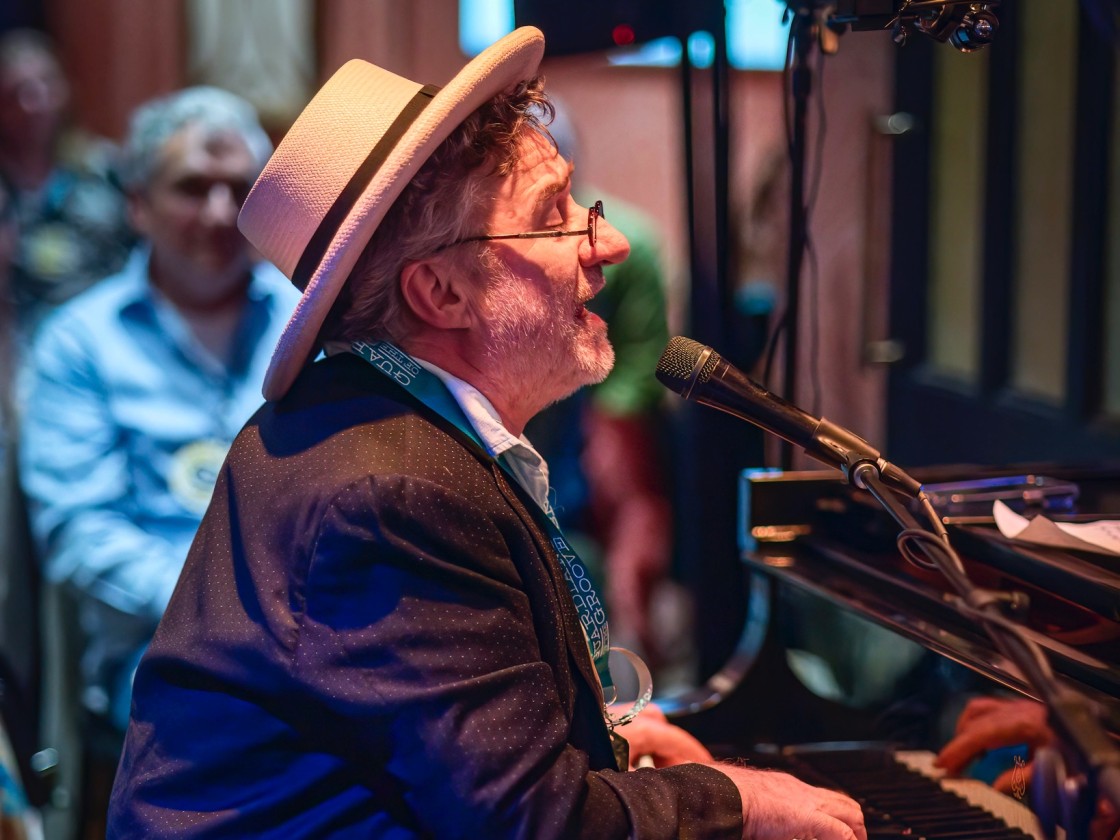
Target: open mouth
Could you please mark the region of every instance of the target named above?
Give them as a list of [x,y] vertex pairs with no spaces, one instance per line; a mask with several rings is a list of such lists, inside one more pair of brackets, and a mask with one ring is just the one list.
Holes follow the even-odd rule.
[[587,306],[596,295],[603,288],[602,274],[589,278],[588,286],[584,287],[581,283],[581,289],[585,295],[583,299],[578,301],[574,316],[579,319],[584,319],[591,313]]

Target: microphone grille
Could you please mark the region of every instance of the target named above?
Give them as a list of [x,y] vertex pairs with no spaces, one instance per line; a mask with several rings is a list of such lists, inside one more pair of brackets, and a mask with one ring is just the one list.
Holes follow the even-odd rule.
[[[677,336],[669,341],[656,367],[656,376],[663,384],[678,391],[691,384],[708,382],[720,360],[720,355],[707,346],[687,337]],[[705,351],[709,351],[708,356],[700,372],[694,375],[696,363]]]

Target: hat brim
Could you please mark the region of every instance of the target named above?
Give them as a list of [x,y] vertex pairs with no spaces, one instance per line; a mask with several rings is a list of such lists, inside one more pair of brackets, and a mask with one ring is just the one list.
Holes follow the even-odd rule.
[[[310,275],[302,295],[274,350],[262,389],[265,400],[277,400],[284,395],[316,349],[316,339],[326,317],[362,251],[395,200],[435,150],[472,112],[496,95],[535,75],[544,51],[544,35],[533,27],[522,27],[507,35],[469,62],[446,86],[439,90],[404,133],[341,220]],[[254,188],[255,193],[264,179],[275,179],[275,183],[285,184],[314,174],[290,171],[290,161],[285,162],[285,136]],[[254,245],[269,238],[268,221],[254,220],[253,194],[249,196],[238,223]],[[344,66],[316,95],[337,95],[346,82]],[[278,265],[291,279],[294,265]],[[298,119],[288,136],[298,131]],[[267,257],[270,249],[260,248]]]

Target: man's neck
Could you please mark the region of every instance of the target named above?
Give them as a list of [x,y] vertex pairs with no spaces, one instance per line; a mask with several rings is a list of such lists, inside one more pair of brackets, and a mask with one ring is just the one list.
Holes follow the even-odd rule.
[[[221,316],[232,311],[240,311],[244,304],[247,291],[252,281],[252,267],[246,263],[240,263],[230,266],[223,277],[184,273],[172,264],[162,264],[154,251],[149,261],[149,281],[180,312],[202,318],[208,315]],[[202,293],[198,290],[219,289],[224,293],[216,295]]]
[[[227,294],[217,298],[198,298],[180,293],[182,289],[192,288],[192,284],[185,284],[182,278],[173,284],[160,277],[152,264],[149,279],[153,286],[168,303],[176,310],[188,325],[196,340],[216,359],[225,364],[229,363],[236,333],[238,329],[247,298],[247,292],[252,276],[248,269],[244,269],[244,278],[239,282],[231,283]],[[212,278],[196,278],[194,288],[204,288],[206,283],[213,283]]]
[[498,413],[504,427],[515,436],[521,436],[528,421],[546,406],[537,403],[524,382],[515,382],[503,375],[481,351],[471,345],[465,336],[459,341],[444,334],[434,341],[422,335],[403,339],[398,343],[407,353],[437,366],[471,385],[484,395]]
[[197,342],[212,356],[224,366],[228,366],[232,362],[236,336],[242,315],[243,302],[236,308],[232,308],[218,312],[209,311],[202,313],[180,310],[180,314]]

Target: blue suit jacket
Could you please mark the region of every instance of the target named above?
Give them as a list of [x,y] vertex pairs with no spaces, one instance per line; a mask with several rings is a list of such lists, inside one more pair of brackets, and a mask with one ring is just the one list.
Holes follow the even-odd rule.
[[616,771],[592,665],[561,569],[522,497],[494,464],[464,446],[456,432],[359,359],[344,354],[310,366],[284,401],[264,407],[235,441],[174,596],[135,680],[132,718],[111,805],[110,837],[702,837],[739,837],[740,796],[725,775],[698,765],[623,773]]

